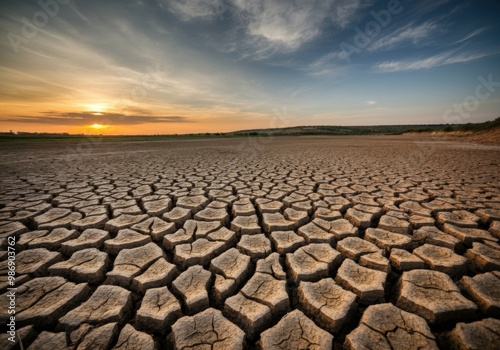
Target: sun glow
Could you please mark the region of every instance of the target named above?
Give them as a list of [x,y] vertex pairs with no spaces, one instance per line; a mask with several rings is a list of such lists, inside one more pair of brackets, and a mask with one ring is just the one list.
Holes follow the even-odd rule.
[[103,113],[106,109],[106,105],[104,104],[89,104],[85,106],[89,111],[91,113],[95,115],[102,115],[102,111]]
[[83,127],[84,132],[90,134],[108,134],[111,132],[116,131],[114,127],[111,125],[101,124],[97,122],[95,122],[95,123],[87,125]]

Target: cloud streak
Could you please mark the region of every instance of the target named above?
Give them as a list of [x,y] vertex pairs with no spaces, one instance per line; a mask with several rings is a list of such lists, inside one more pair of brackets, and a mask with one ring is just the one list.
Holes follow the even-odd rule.
[[210,20],[215,18],[225,6],[222,0],[161,0],[159,5],[166,7],[183,21],[198,20]]
[[94,124],[113,125],[133,125],[151,123],[188,123],[192,121],[182,116],[157,116],[135,115],[128,115],[117,113],[74,112],[65,113],[49,112],[43,112],[43,116],[17,116],[4,119],[5,121],[22,123],[58,125],[79,126],[86,126]]
[[475,37],[484,32],[484,31],[488,28],[484,27],[473,31],[461,39],[455,42],[455,44],[459,44],[463,42],[467,41]]
[[388,61],[377,64],[373,67],[375,71],[382,72],[392,72],[413,71],[425,69],[429,69],[441,66],[459,63],[463,63],[476,60],[489,55],[488,53],[476,53],[468,52],[454,55],[456,51],[449,51],[444,53],[424,58],[410,60],[394,61]]
[[398,29],[394,31],[388,35],[382,37],[374,42],[369,48],[370,51],[383,50],[389,50],[401,45],[406,42],[410,42],[415,45],[424,39],[428,38],[438,29],[438,25],[432,21],[428,21],[424,23],[419,25],[411,24]]

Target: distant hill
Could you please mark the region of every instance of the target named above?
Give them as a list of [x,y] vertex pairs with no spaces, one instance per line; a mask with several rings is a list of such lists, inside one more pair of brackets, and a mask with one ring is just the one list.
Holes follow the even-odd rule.
[[302,126],[281,128],[259,129],[242,130],[226,133],[226,135],[257,136],[295,136],[318,135],[375,135],[379,134],[392,135],[399,135],[407,133],[421,133],[444,132],[478,132],[500,128],[500,117],[494,120],[482,123],[454,124],[437,124],[415,125],[389,125],[367,126]]
[[500,117],[499,117],[494,120],[481,123],[470,123],[458,125],[457,129],[455,130],[460,131],[472,131],[477,132],[484,131],[488,131],[500,128]]
[[[72,142],[85,141],[92,139],[99,139],[99,141],[155,141],[185,139],[228,138],[270,136],[299,136],[372,135],[396,135],[420,133],[427,133],[435,135],[454,136],[466,136],[469,140],[476,141],[472,136],[480,136],[479,142],[500,142],[500,117],[494,120],[482,123],[457,124],[399,125],[357,126],[302,126],[282,128],[262,129],[253,129],[222,133],[165,134],[145,135],[93,135],[58,133],[4,132],[0,132],[0,142],[41,142],[64,141]],[[488,133],[488,138],[481,137]]]

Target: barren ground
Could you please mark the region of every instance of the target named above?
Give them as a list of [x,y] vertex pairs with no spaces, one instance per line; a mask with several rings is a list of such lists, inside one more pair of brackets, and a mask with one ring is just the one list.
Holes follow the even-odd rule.
[[[147,142],[101,142],[94,138],[85,143],[0,144],[0,294],[0,319],[2,326],[8,323],[8,247],[15,236],[16,296],[16,329],[25,349],[342,349],[430,349],[467,348],[495,349],[500,339],[500,146],[445,141],[421,136],[293,137]],[[0,349],[19,349],[1,332]]]

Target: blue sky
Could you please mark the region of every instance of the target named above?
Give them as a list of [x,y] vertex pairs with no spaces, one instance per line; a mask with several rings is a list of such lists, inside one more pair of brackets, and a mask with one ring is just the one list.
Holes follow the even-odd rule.
[[500,4],[494,0],[472,1],[435,0],[429,1],[291,0],[127,0],[91,1],[66,0],[18,1],[8,0],[0,4],[0,66],[2,78],[0,84],[0,130],[59,131],[92,131],[92,124],[110,133],[152,133],[226,131],[241,129],[301,125],[364,125],[480,122],[497,118],[500,105]]

